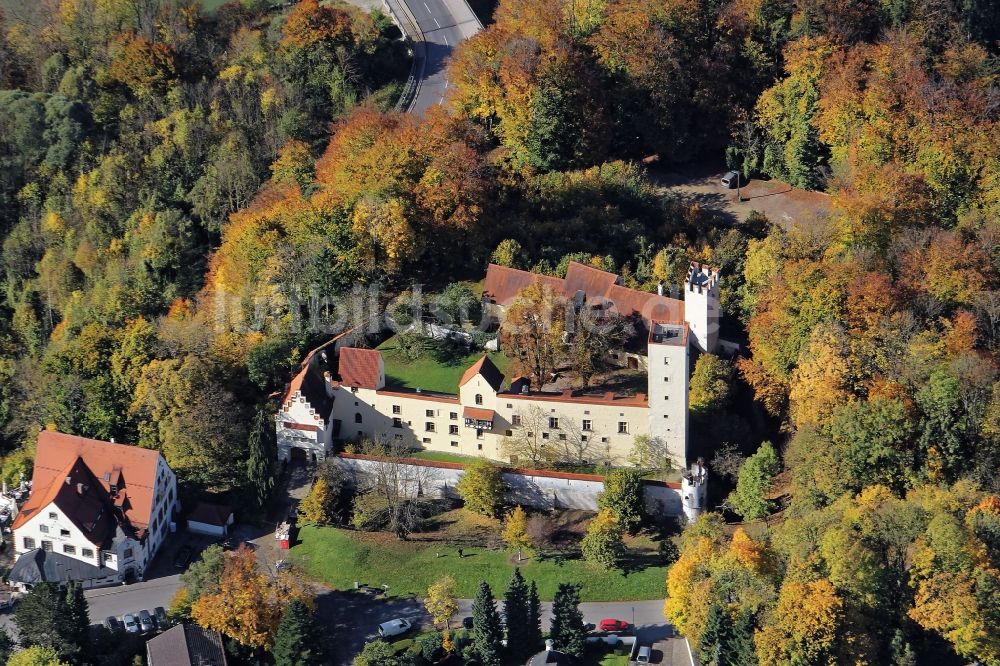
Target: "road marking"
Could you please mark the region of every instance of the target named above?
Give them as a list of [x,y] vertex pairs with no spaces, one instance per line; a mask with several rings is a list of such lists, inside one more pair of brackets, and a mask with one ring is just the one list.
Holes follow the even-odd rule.
[[447,37],[447,34],[442,33],[442,35],[444,39],[445,44],[450,47],[450,44]]
[[423,4],[428,14],[430,14],[432,13],[429,7],[426,2],[423,2]]
[[438,29],[439,28],[440,30],[441,26],[440,24],[436,18],[433,19]]

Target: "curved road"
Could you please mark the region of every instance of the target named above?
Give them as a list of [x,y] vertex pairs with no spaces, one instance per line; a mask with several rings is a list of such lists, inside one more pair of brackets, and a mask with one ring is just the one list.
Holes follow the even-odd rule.
[[458,43],[474,35],[482,29],[482,25],[465,0],[387,0],[394,14],[399,4],[405,5],[423,35],[427,55],[418,74],[418,88],[415,98],[408,111],[421,116],[429,107],[443,102],[449,86],[445,71],[447,60]]

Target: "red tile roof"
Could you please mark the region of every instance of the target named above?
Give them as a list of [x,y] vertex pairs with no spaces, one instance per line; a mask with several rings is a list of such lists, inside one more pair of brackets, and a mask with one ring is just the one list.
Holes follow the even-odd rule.
[[[87,483],[86,479],[93,479],[94,486],[99,485],[107,496],[112,497],[111,482],[118,477],[118,501],[128,522],[135,528],[147,527],[151,521],[157,466],[161,455],[156,451],[135,446],[100,441],[46,430],[39,433],[32,482],[32,492],[13,525],[15,530],[55,500],[64,512],[69,513],[63,504],[73,499],[66,496],[66,477],[72,477],[72,495],[77,496],[75,483]],[[95,496],[91,496],[85,501],[75,502],[71,519],[84,521]]]
[[484,295],[497,304],[506,305],[513,301],[518,292],[536,282],[549,286],[558,293],[562,294],[564,281],[560,278],[527,272],[494,264],[489,264],[484,285]]
[[340,350],[339,358],[339,372],[342,384],[351,387],[373,389],[380,388],[380,384],[382,361],[381,354],[376,350],[347,347]]
[[471,419],[479,421],[488,421],[492,422],[494,420],[495,414],[494,410],[472,407],[465,407],[463,411],[463,418],[467,419]]
[[620,280],[617,275],[575,262],[570,262],[565,280],[549,276],[544,276],[492,264],[488,267],[484,289],[484,295],[496,304],[506,305],[513,301],[519,291],[537,280],[548,285],[566,298],[572,299],[580,291],[585,292],[587,301],[610,301],[621,315],[628,317],[634,315],[640,316],[648,328],[651,321],[680,322],[684,320],[684,303],[680,300],[628,288],[616,283]]
[[495,391],[499,391],[503,383],[504,376],[485,353],[478,361],[467,369],[459,382],[459,386],[463,386],[477,375],[481,375]]
[[620,279],[617,275],[575,262],[571,262],[568,268],[563,290],[565,296],[570,299],[579,291],[584,292],[589,298],[595,295],[605,295],[612,286],[619,283]]

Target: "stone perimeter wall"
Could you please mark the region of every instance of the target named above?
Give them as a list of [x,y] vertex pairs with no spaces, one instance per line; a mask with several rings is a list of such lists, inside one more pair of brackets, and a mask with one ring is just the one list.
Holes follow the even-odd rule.
[[[603,476],[598,475],[566,473],[546,470],[503,468],[503,478],[508,488],[507,502],[544,510],[565,509],[597,510],[597,496],[604,489]],[[438,497],[457,497],[456,484],[464,472],[463,464],[408,458],[399,463],[390,463],[373,456],[343,453],[333,458],[343,467],[356,485],[382,465],[398,465],[403,467],[398,476],[407,480],[410,487],[407,492]],[[646,480],[644,484],[647,509],[652,515],[669,516],[682,516],[681,488],[680,484]]]

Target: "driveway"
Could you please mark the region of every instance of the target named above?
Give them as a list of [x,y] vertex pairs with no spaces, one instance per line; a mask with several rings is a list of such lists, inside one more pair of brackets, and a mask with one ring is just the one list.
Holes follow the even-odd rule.
[[720,181],[726,170],[720,165],[694,165],[682,172],[660,169],[653,167],[649,169],[650,178],[656,184],[692,203],[697,203],[704,209],[716,212],[731,222],[743,222],[753,210],[765,214],[771,222],[787,227],[794,222],[804,223],[812,220],[825,218],[830,211],[831,197],[823,193],[804,190],[776,180],[766,180],[752,179],[739,190],[744,201],[737,200],[737,190],[723,187]]

